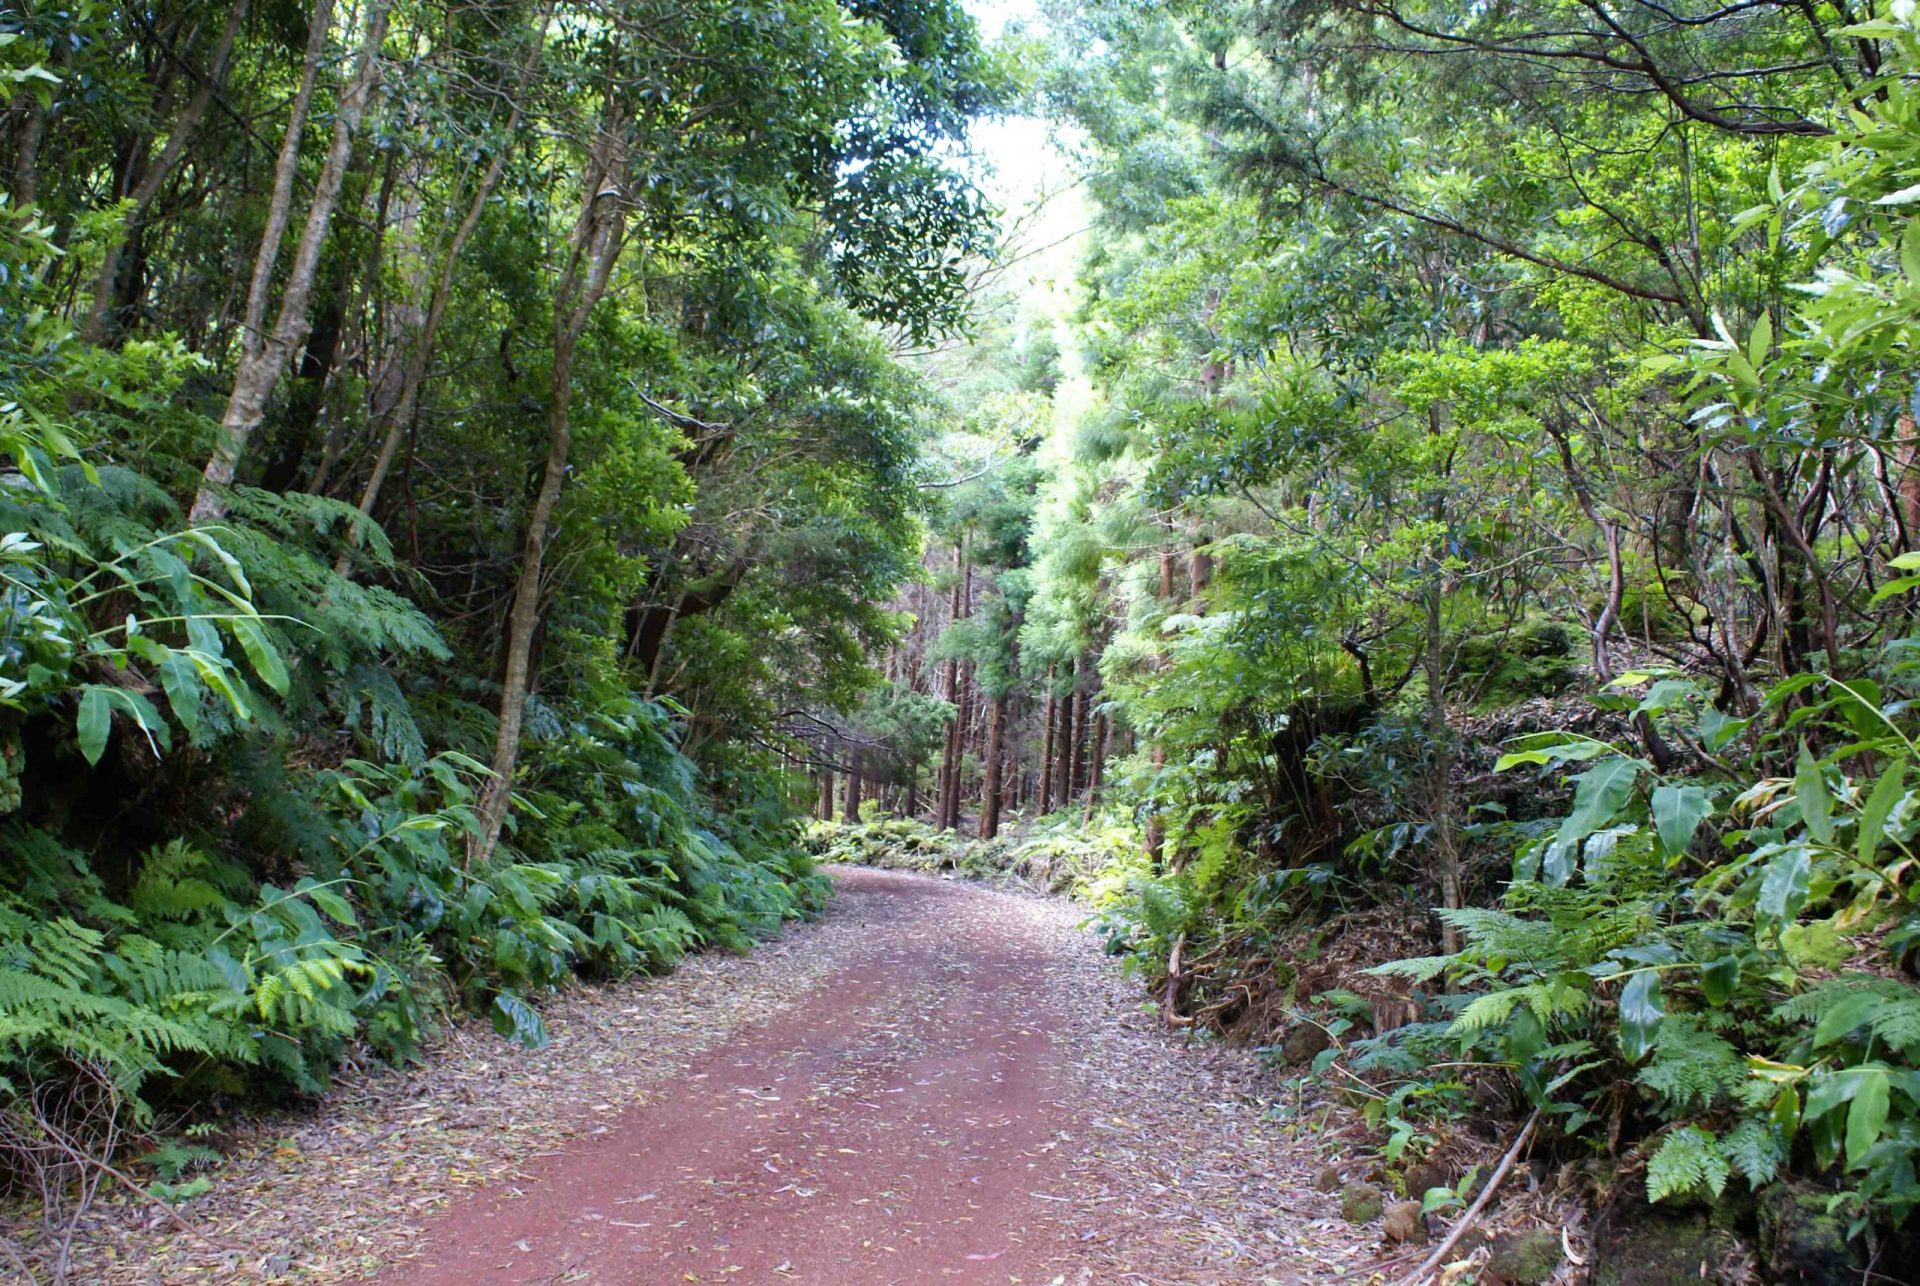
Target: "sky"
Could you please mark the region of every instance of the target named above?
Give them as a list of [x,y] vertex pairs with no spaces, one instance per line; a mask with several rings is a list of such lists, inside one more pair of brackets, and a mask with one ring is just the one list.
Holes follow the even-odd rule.
[[[1006,280],[1022,293],[1022,318],[1033,325],[1052,325],[1067,356],[1070,371],[1075,365],[1063,322],[1076,296],[1075,279],[1089,214],[1074,177],[1074,165],[1052,141],[1055,126],[1037,116],[1017,115],[977,122],[970,133],[970,148],[982,164],[976,180],[1001,209],[1007,251],[1014,259]],[[1036,0],[965,0],[988,42],[997,39],[1009,25],[1023,22],[1039,25],[1042,20]]]

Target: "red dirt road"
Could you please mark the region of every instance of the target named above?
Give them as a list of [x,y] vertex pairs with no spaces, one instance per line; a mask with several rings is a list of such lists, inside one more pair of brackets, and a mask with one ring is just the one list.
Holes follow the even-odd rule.
[[644,1103],[593,1105],[607,1114],[603,1127],[532,1162],[523,1177],[457,1201],[428,1223],[416,1257],[394,1264],[378,1283],[693,1282],[1010,1283],[1078,1280],[1074,1237],[1056,1223],[1068,1199],[1059,1195],[1079,1131],[1059,1053],[1046,1035],[1062,1001],[1051,992],[1047,941],[1016,919],[992,920],[976,890],[922,878],[859,870],[841,875],[839,917],[859,917],[877,948],[767,1021],[740,1029]]

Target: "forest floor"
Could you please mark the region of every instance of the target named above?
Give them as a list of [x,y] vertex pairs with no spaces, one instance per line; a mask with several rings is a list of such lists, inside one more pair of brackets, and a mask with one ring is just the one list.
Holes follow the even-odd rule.
[[136,1205],[105,1205],[90,1218],[80,1279],[107,1282],[196,1282],[276,1278],[379,1283],[687,1282],[1320,1283],[1362,1279],[1381,1259],[1377,1231],[1347,1225],[1312,1181],[1323,1166],[1312,1135],[1267,1117],[1273,1082],[1248,1052],[1183,1046],[1162,1031],[1068,903],[949,880],[841,867],[830,913],[743,958],[703,955],[667,977],[577,990],[550,1009],[551,1046],[522,1052],[477,1029],[455,1031],[418,1070],[354,1076],[312,1111],[270,1119],[232,1141],[214,1190],[187,1208],[199,1233],[182,1233]]

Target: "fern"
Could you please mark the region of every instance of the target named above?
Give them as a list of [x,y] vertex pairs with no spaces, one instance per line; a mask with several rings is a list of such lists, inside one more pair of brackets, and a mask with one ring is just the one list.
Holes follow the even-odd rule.
[[1920,990],[1892,979],[1862,974],[1853,974],[1824,982],[1778,1006],[1774,1014],[1786,1023],[1816,1023],[1845,1004],[1860,1012],[1860,1021],[1877,1041],[1899,1053],[1920,1045]]
[[1787,1148],[1777,1127],[1766,1121],[1750,1119],[1743,1121],[1719,1142],[1720,1151],[1730,1165],[1746,1179],[1753,1190],[1773,1180],[1787,1159]]
[[1668,1133],[1648,1163],[1646,1181],[1649,1201],[1657,1202],[1675,1196],[1694,1195],[1704,1192],[1717,1199],[1724,1191],[1729,1174],[1729,1164],[1712,1133],[1696,1125],[1688,1125]]
[[1653,1058],[1636,1076],[1639,1083],[1659,1096],[1668,1112],[1675,1115],[1692,1110],[1704,1111],[1735,1091],[1747,1078],[1746,1064],[1731,1044],[1685,1017],[1676,1015],[1665,1018],[1655,1039]]

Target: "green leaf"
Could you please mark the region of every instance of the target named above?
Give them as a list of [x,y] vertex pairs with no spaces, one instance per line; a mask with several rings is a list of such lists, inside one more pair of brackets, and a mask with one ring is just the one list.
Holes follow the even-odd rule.
[[1789,1085],[1777,1097],[1770,1112],[1770,1121],[1780,1131],[1783,1141],[1790,1144],[1798,1129],[1801,1118],[1799,1093]]
[[1846,1138],[1846,1152],[1850,1168],[1858,1168],[1867,1152],[1878,1139],[1889,1115],[1889,1079],[1884,1069],[1873,1067],[1856,1069],[1854,1073],[1859,1082],[1848,1112]]
[[174,715],[190,735],[197,732],[201,724],[203,691],[192,662],[178,652],[169,650],[157,666],[157,674]]
[[1663,785],[1654,789],[1651,795],[1651,813],[1662,845],[1669,854],[1677,857],[1685,852],[1700,823],[1713,812],[1713,804],[1709,793],[1704,787]]
[[1814,1030],[1814,1046],[1820,1048],[1843,1038],[1855,1029],[1868,1021],[1885,1002],[1881,996],[1874,991],[1862,989],[1848,994],[1829,1007],[1821,1015]]
[[1777,925],[1795,918],[1808,898],[1812,856],[1804,845],[1791,845],[1781,850],[1769,863],[1764,873],[1756,907],[1763,925]]
[[543,1048],[548,1042],[548,1035],[542,1019],[538,1012],[518,997],[504,992],[495,996],[491,1014],[493,1026],[501,1036],[516,1040],[529,1050]]
[[305,894],[319,910],[340,924],[350,927],[357,927],[357,918],[350,903],[326,884],[305,878],[296,885],[295,892]]
[[1657,1202],[1671,1196],[1706,1192],[1717,1198],[1724,1190],[1730,1170],[1713,1134],[1695,1125],[1688,1125],[1667,1135],[1649,1162],[1646,1173],[1646,1184],[1649,1201]]
[[1833,798],[1821,768],[1803,742],[1800,749],[1794,782],[1794,793],[1807,831],[1818,842],[1829,845],[1832,841],[1834,830],[1832,816]]
[[111,728],[111,706],[107,690],[99,685],[89,685],[82,691],[76,720],[79,748],[88,765],[96,767],[103,754]]
[[[1573,807],[1556,835],[1555,846],[1561,850],[1570,850],[1588,835],[1608,824],[1631,796],[1640,768],[1637,762],[1619,755],[1601,761],[1577,777]],[[1565,882],[1562,875],[1556,882]]]
[[1920,586],[1920,575],[1909,575],[1892,579],[1882,584],[1869,599],[1870,604],[1876,605],[1890,598],[1910,591]]
[[1658,973],[1651,969],[1632,974],[1622,990],[1619,1003],[1621,1049],[1630,1063],[1637,1063],[1651,1050],[1665,1011]]
[[288,693],[290,681],[287,667],[258,619],[240,616],[229,619],[228,624],[257,674],[274,691],[283,697]]
[[1709,1003],[1717,1007],[1725,1005],[1731,998],[1738,984],[1740,973],[1740,961],[1732,955],[1701,964],[1700,973],[1702,990]]
[[1862,809],[1857,828],[1857,852],[1862,863],[1871,864],[1880,843],[1885,836],[1885,824],[1905,794],[1904,782],[1906,762],[1902,756],[1894,760],[1882,774]]
[[1773,336],[1771,319],[1767,314],[1762,313],[1749,337],[1746,355],[1751,365],[1756,368],[1764,367],[1765,360],[1771,349]]

